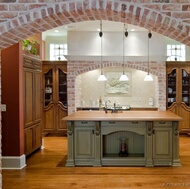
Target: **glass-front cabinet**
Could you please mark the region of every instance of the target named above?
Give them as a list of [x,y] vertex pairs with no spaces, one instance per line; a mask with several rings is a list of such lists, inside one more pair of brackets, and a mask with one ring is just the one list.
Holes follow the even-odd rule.
[[50,69],[47,73],[43,74],[45,75],[45,97],[44,106],[48,106],[49,103],[52,102],[53,98],[52,100],[53,94],[53,69]]
[[181,83],[182,87],[182,102],[186,104],[186,106],[190,107],[190,74],[186,71],[188,70],[182,69],[181,68],[182,80],[182,85]]
[[59,92],[59,100],[66,108],[67,106],[67,74],[60,69],[58,69],[59,83],[59,90],[58,88]]
[[180,116],[183,117],[184,121],[179,123],[179,128],[181,133],[190,133],[190,62],[167,62],[166,65],[167,86],[166,93],[167,100],[166,101],[166,109],[171,111]]
[[168,95],[167,102],[169,108],[175,101],[176,103],[176,69],[173,70],[169,73],[168,73],[167,77],[168,75]]
[[43,68],[43,75],[44,97],[44,117],[43,121],[44,125],[44,133],[61,133],[66,134],[67,129],[66,122],[62,121],[63,117],[67,116],[67,62],[65,61],[43,61],[42,70]]

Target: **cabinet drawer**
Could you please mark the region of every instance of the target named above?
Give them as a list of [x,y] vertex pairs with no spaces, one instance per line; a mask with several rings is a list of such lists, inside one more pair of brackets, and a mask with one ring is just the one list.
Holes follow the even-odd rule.
[[154,122],[153,125],[156,126],[172,126],[172,121],[161,121],[157,122]]
[[95,126],[95,122],[91,121],[77,121],[73,123],[75,124],[73,125],[78,126]]
[[133,127],[138,126],[145,126],[146,124],[146,122],[131,121],[124,122],[112,121],[105,121],[101,122],[101,125],[104,126],[110,126],[108,127],[113,126],[135,126]]

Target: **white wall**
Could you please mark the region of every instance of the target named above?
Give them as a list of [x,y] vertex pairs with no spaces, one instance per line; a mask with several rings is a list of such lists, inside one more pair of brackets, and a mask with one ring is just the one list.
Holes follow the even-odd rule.
[[[98,34],[98,32],[86,32],[80,31],[78,32],[74,31],[70,31],[68,34],[68,55],[90,55],[92,56],[97,55],[101,55],[101,40]],[[147,56],[148,52],[148,32],[129,32],[129,34],[127,38],[125,36],[124,40],[125,56]],[[102,55],[105,56],[122,56],[123,54],[123,33],[121,32],[105,32],[103,33],[102,42]],[[159,55],[166,56],[166,43],[165,38],[160,35],[153,33],[153,35],[151,39],[150,40],[150,55]]]
[[[98,56],[101,54],[100,45],[100,38],[98,32],[86,31],[69,31],[67,36],[57,36],[59,37],[51,36],[47,36],[45,40],[46,44],[45,52],[45,59],[49,61],[49,43],[59,43],[68,44],[68,55],[79,55],[86,56],[84,55]],[[125,36],[124,40],[125,56],[147,56],[148,42],[147,32],[143,31],[139,32],[140,31],[129,32],[127,39]],[[102,44],[103,48],[102,51],[103,56],[123,56],[123,32],[103,32]],[[167,44],[182,44],[169,38],[156,33],[152,32],[152,37],[150,40],[150,57],[155,55],[160,56],[166,56],[166,48]],[[186,46],[186,60],[189,61],[190,59],[190,48]]]

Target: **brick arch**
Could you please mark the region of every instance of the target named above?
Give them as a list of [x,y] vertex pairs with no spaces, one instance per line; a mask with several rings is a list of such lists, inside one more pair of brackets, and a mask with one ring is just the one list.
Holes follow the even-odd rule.
[[[100,62],[96,63],[98,62],[93,61],[87,62],[89,61],[85,61],[81,64],[85,64],[85,67],[82,65],[77,67],[76,71],[71,70],[72,74],[73,74],[76,76],[80,75],[81,74],[86,73],[86,72],[98,69],[102,68],[101,67]],[[135,62],[137,61],[130,62],[126,61],[124,65],[125,69],[126,68],[134,69],[146,72],[148,72],[147,62]],[[161,64],[159,62],[153,61],[155,62],[150,62],[150,68],[149,72],[154,75],[156,76],[160,76],[161,75],[160,71],[162,72],[165,66],[165,63]],[[107,61],[102,63],[104,68],[109,67],[121,67],[123,66],[123,62],[111,61]],[[76,61],[73,66],[76,68],[76,62],[79,63]]]
[[[188,10],[190,6],[178,3],[178,7],[176,4],[168,3],[168,5],[161,3],[151,4],[153,3],[140,3],[126,2],[122,0],[114,1],[106,0],[102,1],[90,0],[78,0],[75,2],[66,1],[57,3],[48,2],[48,0],[44,3],[24,3],[26,8],[20,14],[19,9],[13,13],[12,18],[9,14],[6,21],[0,23],[0,30],[1,36],[0,43],[1,41],[0,49],[3,49],[30,36],[53,28],[71,23],[94,20],[107,20],[119,22],[124,22],[146,28],[146,29],[154,31],[176,40],[190,46],[190,41],[189,32],[190,24],[186,18],[189,18]],[[186,14],[182,15],[176,11],[176,9]],[[5,3],[8,6],[12,7],[10,3]],[[178,19],[180,15],[182,19]]]
[[[77,85],[76,81],[76,77],[84,73],[101,68],[100,62],[91,60],[91,61],[82,60],[78,61],[73,61],[69,60],[67,70],[68,70],[68,74],[67,78],[68,82],[68,89],[67,87],[68,93],[68,112],[69,114],[75,111],[76,111],[76,104],[78,93],[76,85]],[[150,63],[150,73],[156,76],[156,87],[155,92],[157,100],[158,98],[157,105],[159,110],[165,110],[166,108],[166,90],[165,92],[166,86],[166,71],[165,62],[155,62],[155,61]],[[147,72],[147,63],[145,62],[137,62],[133,61],[135,62],[125,62],[125,67],[128,68],[135,69]],[[103,63],[103,67],[122,67],[123,62],[113,61],[104,61]]]

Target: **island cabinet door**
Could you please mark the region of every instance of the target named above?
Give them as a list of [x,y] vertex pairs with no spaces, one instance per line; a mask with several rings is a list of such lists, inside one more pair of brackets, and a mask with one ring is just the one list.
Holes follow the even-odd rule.
[[155,122],[153,128],[153,157],[154,165],[172,165],[172,122]]
[[76,122],[74,132],[74,138],[75,144],[74,142],[75,159],[82,159],[88,163],[88,161],[86,160],[93,159],[94,159],[95,155],[94,157],[94,128],[95,130],[94,123],[92,122]]

